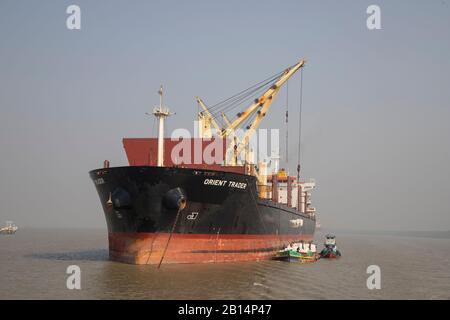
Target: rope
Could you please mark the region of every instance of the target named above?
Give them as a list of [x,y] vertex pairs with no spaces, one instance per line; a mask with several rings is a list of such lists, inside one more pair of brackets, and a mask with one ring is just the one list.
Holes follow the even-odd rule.
[[217,252],[218,248],[219,236],[221,228],[219,227],[216,238],[216,245],[215,250],[214,261],[216,264],[217,260]]
[[169,243],[171,239],[177,223],[180,213],[183,209],[183,207],[180,207],[177,212],[177,214],[175,218],[175,220],[170,233],[164,250],[157,268],[159,269],[162,263],[166,253]]

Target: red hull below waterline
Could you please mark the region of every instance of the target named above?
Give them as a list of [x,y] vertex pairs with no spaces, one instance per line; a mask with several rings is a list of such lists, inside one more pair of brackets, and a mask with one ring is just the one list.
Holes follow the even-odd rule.
[[337,259],[341,256],[334,254],[328,254],[324,256],[321,258],[332,259]]
[[[209,234],[173,234],[170,240],[168,233],[119,233],[109,233],[109,252],[111,260],[133,264],[159,264],[164,254],[163,263],[212,263],[246,261],[256,261],[270,259],[276,251],[284,247],[290,242],[303,240],[312,241],[313,235],[253,235],[225,234],[221,235]],[[164,255],[166,244],[167,249]]]

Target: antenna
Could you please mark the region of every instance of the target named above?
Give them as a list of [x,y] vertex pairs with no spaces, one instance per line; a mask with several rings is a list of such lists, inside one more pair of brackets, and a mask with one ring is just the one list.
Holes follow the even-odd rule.
[[169,108],[163,105],[163,86],[161,85],[158,93],[160,96],[160,102],[159,106],[155,107],[153,111],[153,115],[159,120],[158,135],[158,145],[157,162],[157,166],[163,167],[164,163],[164,125],[165,119],[173,114],[169,110]]

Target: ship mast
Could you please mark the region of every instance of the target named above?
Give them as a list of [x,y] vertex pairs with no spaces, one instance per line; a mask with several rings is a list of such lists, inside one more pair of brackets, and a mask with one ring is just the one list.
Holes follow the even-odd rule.
[[160,102],[159,106],[155,107],[153,111],[153,115],[158,119],[158,143],[157,162],[157,166],[162,167],[164,164],[164,125],[165,119],[174,113],[170,113],[169,108],[163,105],[163,88],[161,84],[159,92],[160,98]]

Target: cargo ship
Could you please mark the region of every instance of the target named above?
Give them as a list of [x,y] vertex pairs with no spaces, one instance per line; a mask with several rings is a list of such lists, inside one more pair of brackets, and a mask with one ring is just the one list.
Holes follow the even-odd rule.
[[[172,114],[163,102],[163,88],[159,90],[160,104],[152,110],[158,121],[158,136],[149,138],[123,138],[123,145],[130,165],[119,167],[111,167],[108,160],[104,160],[103,167],[89,172],[97,190],[107,223],[110,260],[134,264],[188,263],[213,263],[270,259],[276,252],[292,242],[309,241],[313,239],[316,223],[316,210],[311,205],[311,190],[315,188],[315,181],[300,179],[300,165],[297,165],[297,176],[290,176],[287,170],[279,170],[278,166],[264,159],[254,163],[254,150],[249,148],[249,141],[268,111],[275,97],[289,78],[304,66],[305,61],[301,60],[294,65],[222,102],[210,107],[197,97],[198,109],[197,134],[192,138],[188,137],[166,138],[164,134],[164,122]],[[251,98],[250,106],[237,114],[234,120],[230,121],[223,111],[239,107]],[[242,135],[238,137],[237,129],[243,127]]]

